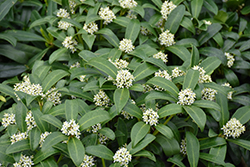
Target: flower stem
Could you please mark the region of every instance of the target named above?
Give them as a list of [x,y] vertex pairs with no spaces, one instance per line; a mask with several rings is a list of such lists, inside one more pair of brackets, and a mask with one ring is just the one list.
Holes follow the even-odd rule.
[[105,161],[102,157],[102,166],[105,167]]

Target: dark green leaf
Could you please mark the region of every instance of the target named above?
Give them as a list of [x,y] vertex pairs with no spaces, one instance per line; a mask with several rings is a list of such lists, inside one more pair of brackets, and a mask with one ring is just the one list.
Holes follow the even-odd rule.
[[111,30],[107,28],[104,28],[95,33],[98,34],[102,34],[105,39],[112,45],[117,48],[119,47],[119,42],[120,42],[118,38]]
[[6,95],[8,95],[12,97],[13,98],[15,98],[14,90],[9,86],[4,84],[0,84],[0,92]]
[[47,159],[46,160],[41,162],[42,167],[57,167],[58,166],[54,158],[52,157],[51,157]]
[[183,157],[181,154],[177,154],[172,157],[168,158],[168,160],[167,161],[177,165],[180,167],[187,167],[182,163]]
[[119,114],[123,108],[126,104],[129,98],[130,94],[128,89],[126,88],[122,88],[124,89],[116,89],[114,93],[114,98],[113,100],[115,104],[118,111]]
[[198,18],[199,15],[203,4],[203,0],[192,0],[191,3],[191,10],[193,17]]
[[60,151],[52,147],[49,148],[45,150],[39,150],[35,155],[33,161],[34,164],[37,164],[42,161],[48,157],[50,157],[50,156],[59,152]]
[[206,74],[212,74],[212,73],[221,63],[220,59],[219,59],[216,57],[207,57],[206,59],[201,62],[200,66],[203,67],[203,68],[206,72]]
[[154,154],[146,150],[143,150],[133,155],[135,157],[142,157],[140,156],[145,157],[146,157],[150,159],[155,162],[156,162],[156,158],[155,158]]
[[29,27],[30,29],[36,26],[44,25],[45,24],[49,22],[49,23],[53,23],[57,18],[54,16],[46,16],[46,17],[38,19],[31,23],[31,25]]
[[221,94],[223,93],[218,92],[216,95],[216,102],[220,105],[221,109],[221,118],[219,122],[220,123],[220,127],[221,127],[226,124],[229,119],[228,103],[228,101],[226,95]]
[[145,138],[136,145],[133,149],[129,150],[130,154],[132,154],[132,155],[138,152],[144,148],[153,141],[156,137],[151,134],[147,134]]
[[164,136],[160,134],[159,133],[156,137],[155,141],[160,144],[166,156],[171,156],[175,154],[178,154],[180,152],[180,148],[179,144],[175,138],[169,139]]
[[82,37],[84,41],[85,41],[91,51],[93,45],[96,38],[96,36],[94,35],[82,34]]
[[159,119],[160,118],[161,118],[171,115],[181,113],[183,113],[183,109],[182,109],[181,105],[177,104],[169,104],[165,106],[158,110]]
[[98,131],[98,132],[104,135],[110,139],[113,140],[115,140],[115,134],[110,128],[106,127],[103,128]]
[[8,78],[16,76],[22,73],[28,69],[24,66],[26,65],[22,65],[18,63],[14,63],[14,62],[12,63],[0,63],[0,78]]
[[6,154],[9,154],[18,152],[26,150],[29,150],[30,148],[29,142],[27,138],[26,140],[22,140],[14,143],[9,146],[6,151]]
[[24,105],[22,102],[18,102],[16,108],[15,107],[16,112],[15,119],[16,119],[16,123],[18,127],[18,128],[21,132],[25,132],[27,128],[27,126],[25,120],[28,109]]
[[200,141],[200,148],[201,150],[208,149],[208,148],[215,147],[227,144],[225,139],[220,137],[216,137],[214,138],[210,138],[203,140]]
[[127,26],[125,34],[125,38],[128,39],[132,40],[132,43],[134,43],[137,38],[140,31],[140,23],[138,19],[131,19],[131,20]]
[[195,90],[193,89],[195,88],[197,83],[198,83],[199,77],[199,71],[197,70],[189,69],[186,74],[184,78],[183,89],[190,88],[191,90]]
[[30,149],[33,151],[38,147],[40,139],[40,132],[38,128],[33,128],[29,133],[29,139],[30,145]]
[[70,157],[73,161],[76,166],[81,166],[79,165],[83,162],[85,153],[85,149],[81,141],[78,139],[74,137],[72,137],[71,139],[70,137],[68,144],[67,143],[68,149],[68,150]]
[[198,36],[198,40],[200,44],[201,45],[202,45],[215,35],[215,34],[219,32],[222,27],[219,23],[215,23],[209,26],[208,27],[207,31],[200,34],[199,38]]
[[41,119],[41,118],[43,115],[43,113],[37,108],[35,108],[31,110],[36,123],[38,128],[41,132],[44,132],[48,130],[49,128],[48,123]]
[[200,146],[199,142],[195,135],[192,133],[187,131],[186,134],[186,150],[189,163],[191,167],[197,167],[199,158]]
[[42,150],[45,150],[53,146],[58,143],[66,140],[67,142],[68,138],[68,137],[64,135],[60,132],[53,132],[46,137],[42,146]]
[[48,115],[43,115],[41,118],[42,120],[48,122],[50,124],[51,124],[59,129],[61,129],[62,125],[62,122],[54,116],[47,114]]
[[159,69],[154,66],[147,63],[143,63],[137,67],[134,72],[133,75],[135,79],[135,82],[145,78],[150,75],[157,71]]
[[0,7],[0,21],[7,15],[12,6],[14,6],[17,1],[18,0],[6,0],[3,2],[2,0]]
[[49,64],[51,64],[65,53],[66,53],[68,49],[64,47],[65,48],[61,48],[55,51],[50,55],[49,60]]
[[192,45],[191,60],[191,67],[196,66],[194,65],[198,65],[200,57],[199,55],[199,51],[198,51],[197,47],[196,47]]
[[188,30],[194,34],[196,33],[194,32],[196,32],[193,24],[191,20],[188,18],[184,16],[184,17],[180,25]]
[[163,135],[169,139],[171,139],[175,136],[174,135],[171,129],[167,126],[162,124],[157,124],[159,125],[155,126],[156,130],[157,130]]
[[64,102],[63,104],[58,105],[54,107],[50,110],[49,111],[44,113],[44,114],[48,114],[54,116],[60,116],[58,115],[63,116],[64,116],[65,112],[65,108],[64,104],[65,106]]
[[150,125],[146,124],[145,123],[140,121],[141,122],[138,122],[132,127],[131,132],[132,147],[133,147],[140,141],[145,137],[148,132],[150,128]]
[[94,146],[90,146],[86,147],[86,153],[96,156],[100,158],[102,158],[108,160],[113,160],[114,153],[108,148],[104,145],[92,145]]
[[205,0],[204,3],[204,7],[208,9],[208,10],[212,12],[216,15],[217,15],[218,11],[218,7],[214,1],[212,0]]
[[186,60],[190,60],[191,54],[190,56],[190,52],[183,46],[177,45],[173,45],[166,48],[166,49],[178,56],[181,60],[186,61]]
[[136,118],[141,119],[142,117],[142,112],[138,106],[129,101],[124,108],[124,111],[128,112],[129,114],[136,117]]
[[19,41],[29,41],[27,42],[34,41],[40,41],[45,42],[45,39],[39,35],[36,34],[28,31],[16,30],[10,30],[5,32],[7,33],[5,34],[13,36]]
[[220,106],[216,103],[212,101],[204,100],[194,100],[196,101],[192,104],[194,105],[201,108],[208,108],[213,109],[218,111],[222,111],[221,110]]
[[241,124],[244,124],[248,122],[250,118],[250,106],[243,106],[245,107],[238,108],[236,111],[232,116],[232,118],[235,118],[240,121]]
[[[15,47],[17,42],[16,38],[12,37],[14,36],[7,35],[2,33],[1,35],[0,33],[0,39],[3,39],[7,41],[14,47]],[[0,5],[0,7],[1,7],[1,6]]]
[[19,50],[15,48],[11,45],[7,44],[1,44],[0,47],[0,55],[2,55],[12,60],[13,60],[18,63],[25,64],[28,60],[28,58],[25,52],[21,50]]
[[79,108],[78,110],[79,105],[78,107],[78,101],[76,100],[66,100],[65,103],[65,112],[66,120],[68,121],[74,119],[72,120],[77,120],[78,112]]
[[207,161],[212,162],[217,164],[222,165],[224,166],[225,164],[223,160],[216,159],[218,158],[214,155],[205,153],[200,153],[200,154],[199,158]]

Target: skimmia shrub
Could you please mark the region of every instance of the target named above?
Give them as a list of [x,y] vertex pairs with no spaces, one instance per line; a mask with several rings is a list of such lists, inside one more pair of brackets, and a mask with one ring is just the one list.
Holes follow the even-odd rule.
[[225,166],[250,166],[249,152],[250,148],[250,86],[249,82],[250,58],[250,1],[244,0],[106,0],[1,0],[0,5],[0,111],[0,166],[44,166],[83,167],[100,166],[104,167],[163,166],[198,167]]

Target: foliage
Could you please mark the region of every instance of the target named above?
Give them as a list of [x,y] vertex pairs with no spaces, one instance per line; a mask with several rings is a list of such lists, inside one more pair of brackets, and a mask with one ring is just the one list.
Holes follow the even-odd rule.
[[45,0],[0,0],[0,56],[1,77],[0,92],[1,121],[0,134],[0,163],[5,166],[31,165],[40,166],[149,166],[215,166],[250,166],[249,153],[250,86],[248,82],[250,66],[250,25],[249,21],[250,5],[249,1],[223,0],[174,0],[170,1],[152,0]]

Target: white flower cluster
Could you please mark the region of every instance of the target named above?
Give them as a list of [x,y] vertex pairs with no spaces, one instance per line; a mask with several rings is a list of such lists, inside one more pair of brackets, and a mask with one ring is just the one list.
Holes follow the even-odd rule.
[[174,78],[185,75],[185,72],[181,70],[177,67],[175,67],[172,71],[172,78]]
[[74,14],[75,14],[75,10],[76,4],[74,1],[75,0],[69,0],[69,4],[71,13]]
[[76,125],[75,120],[71,119],[69,122],[67,121],[64,122],[61,130],[63,134],[70,136],[76,136],[79,140],[80,138],[80,134],[81,134],[80,132],[78,122]]
[[25,121],[27,125],[27,132],[31,130],[33,128],[37,126],[36,122],[35,121],[31,111],[28,111],[27,115],[26,116]]
[[61,7],[57,13],[57,17],[64,18],[70,18],[70,14],[68,13],[66,9],[63,9]]
[[97,133],[98,131],[98,130],[102,129],[101,124],[99,123],[96,124],[87,129],[86,131],[90,133],[92,132],[93,133]]
[[96,106],[104,106],[108,107],[110,100],[103,90],[99,90],[98,94],[95,94],[94,97],[94,101]]
[[5,128],[10,125],[12,124],[16,124],[15,115],[16,114],[10,113],[12,114],[8,113],[5,113],[3,118],[2,119],[2,124]]
[[161,50],[159,53],[158,51],[158,53],[153,55],[153,58],[158,59],[160,59],[165,63],[169,62],[168,61],[168,56],[167,58],[168,55],[163,53]]
[[21,83],[16,83],[14,86],[14,90],[16,91],[20,91],[33,96],[42,96],[43,94],[42,86],[39,84],[31,84],[29,77],[27,75],[23,77],[23,80],[25,80]]
[[134,81],[134,76],[127,70],[121,70],[119,71],[118,72],[116,78],[117,79],[113,82],[117,87],[118,88],[124,88],[124,87],[128,88],[132,86],[132,82]]
[[114,162],[115,164],[116,162],[120,163],[120,166],[128,167],[129,162],[131,162],[132,158],[132,156],[127,149],[128,148],[123,147],[121,148],[120,149],[116,151],[115,155],[113,156]]
[[44,99],[46,97],[48,102],[49,101],[50,101],[54,103],[54,106],[58,104],[61,104],[60,97],[61,97],[61,93],[58,93],[58,89],[57,91],[56,88],[52,88],[46,92],[47,93],[43,95],[42,99]]
[[81,83],[82,82],[85,82],[86,75],[80,75],[79,79]]
[[127,67],[129,64],[126,60],[118,59],[115,60],[115,62],[111,62],[113,61],[110,59],[109,60],[112,64],[116,66],[117,69],[120,69],[127,68]]
[[229,68],[233,66],[235,60],[233,55],[229,53],[225,52],[225,54],[224,54],[226,57],[228,61],[227,60],[227,65]]
[[196,96],[196,94],[189,88],[185,88],[187,89],[181,90],[182,91],[178,93],[179,97],[178,95],[179,102],[178,100],[177,104],[184,105],[192,105],[190,104],[194,103]]
[[109,138],[104,135],[100,133],[98,135],[99,139],[98,137],[99,143],[104,144],[106,144],[106,142]]
[[75,63],[70,66],[70,69],[75,68],[80,68],[80,63],[78,62]]
[[168,16],[168,15],[178,6],[174,5],[172,1],[168,2],[169,1],[165,1],[162,5],[161,9],[160,13],[161,12],[162,16],[166,21]]
[[14,144],[16,142],[27,139],[28,136],[27,132],[25,132],[21,133],[20,130],[17,134],[13,134],[11,137],[10,142],[11,140],[11,144]]
[[41,148],[44,142],[46,137],[51,134],[51,132],[47,132],[47,131],[43,133],[40,135],[40,142],[39,140],[40,148]]
[[131,40],[129,39],[122,39],[124,40],[120,41],[119,45],[119,49],[122,51],[125,51],[123,52],[128,53],[134,50],[135,47],[133,45]]
[[224,132],[224,134],[226,137],[227,138],[232,136],[233,138],[237,138],[242,134],[240,133],[244,133],[245,129],[245,126],[240,123],[240,121],[235,118],[231,118],[226,124],[225,126],[224,124],[222,128],[221,128]]
[[186,141],[187,140],[183,139],[182,139],[181,144],[180,148],[181,146],[180,153],[182,153],[184,155],[186,155],[187,154],[186,149]]
[[143,113],[143,117],[142,117],[144,122],[147,124],[149,124],[151,126],[155,125],[155,127],[158,122],[159,115],[151,108],[149,109],[148,109],[144,112]]
[[207,100],[214,101],[215,99],[215,95],[217,94],[217,90],[209,88],[204,88],[201,93],[202,93],[202,98],[203,100]]
[[116,17],[112,10],[109,9],[109,7],[102,8],[102,6],[99,12],[99,16],[103,19],[104,19],[104,24],[106,24],[106,25],[112,22],[114,18],[115,20],[116,18]]
[[162,17],[156,24],[155,26],[159,28],[161,28],[163,25],[164,19]]
[[130,9],[136,7],[137,6],[137,2],[134,0],[119,0],[120,5],[122,8],[126,8]]
[[73,54],[76,50],[75,46],[77,45],[77,41],[75,39],[74,40],[72,36],[67,36],[62,43],[62,45],[68,49],[70,49]]
[[155,72],[155,77],[161,77],[166,79],[170,81],[172,81],[171,77],[168,73],[167,70],[161,70],[163,71],[159,70],[158,72]]
[[153,88],[151,86],[143,84],[143,88],[144,88],[143,92],[145,93],[153,90]]
[[33,160],[32,162],[33,156],[34,155],[30,156],[26,156],[22,154],[21,155],[19,162],[16,162],[12,165],[15,167],[32,167],[30,166],[34,165]]
[[72,24],[65,21],[59,21],[58,24],[58,28],[60,29],[67,30],[68,28],[74,26]]
[[159,40],[161,45],[165,45],[167,48],[167,46],[171,46],[171,45],[175,44],[174,38],[174,34],[173,34],[169,32],[171,31],[167,30],[166,31],[161,33],[159,37]]
[[[231,92],[228,92],[227,97],[227,99],[230,99],[231,101],[232,97],[233,91],[229,91]],[[226,86],[227,87],[232,88],[232,87],[229,83],[226,83],[222,84],[222,86]]]
[[92,22],[88,24],[84,24],[84,25],[83,29],[88,33],[92,35],[95,34],[93,33],[98,31],[98,27],[96,23],[94,22]]
[[207,25],[211,25],[213,23],[211,21],[203,20],[203,22]]
[[145,27],[141,26],[140,29],[141,34],[146,35],[144,36],[151,35],[151,32]]
[[199,75],[199,81],[197,82],[202,83],[208,83],[212,82],[211,76],[209,75],[205,75],[206,71],[202,68],[204,67],[195,66],[191,69],[196,70],[198,70],[200,74]]
[[123,110],[122,109],[121,115],[125,116],[124,117],[124,118],[130,120],[128,119],[133,119],[133,116],[127,112]]
[[126,16],[127,18],[132,19],[137,19],[136,13],[132,10],[129,10]]
[[95,165],[94,162],[94,157],[93,156],[89,156],[85,154],[83,162],[80,164],[80,167],[91,167]]

